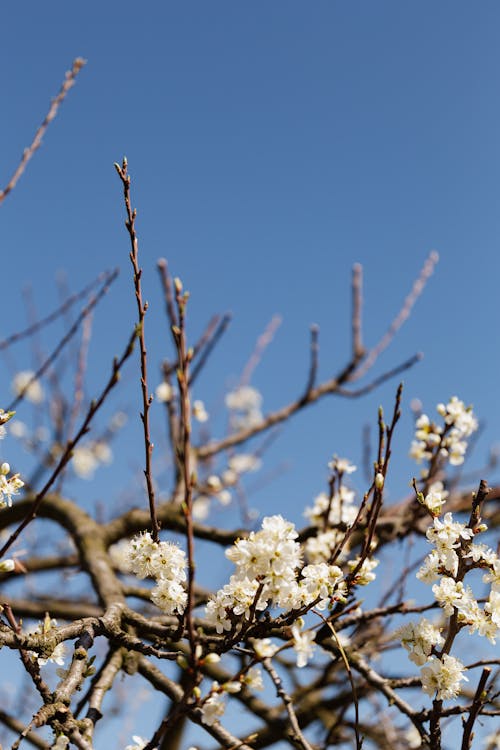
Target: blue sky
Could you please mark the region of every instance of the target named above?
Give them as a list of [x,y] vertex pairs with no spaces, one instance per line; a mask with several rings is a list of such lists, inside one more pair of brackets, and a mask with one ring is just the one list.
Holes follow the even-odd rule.
[[[23,326],[26,318],[21,289],[31,280],[40,314],[57,305],[55,275],[64,268],[71,289],[78,289],[104,268],[120,267],[120,278],[95,317],[89,372],[90,387],[98,388],[133,325],[135,312],[120,185],[112,165],[126,153],[133,181],[145,294],[151,305],[146,327],[154,385],[168,339],[155,263],[163,255],[191,293],[189,320],[194,339],[212,313],[232,311],[232,326],[195,392],[215,414],[226,389],[237,379],[259,335],[276,312],[284,317],[274,343],[255,373],[253,383],[263,391],[266,411],[297,397],[307,378],[308,326],[320,325],[320,378],[329,378],[349,356],[349,279],[354,261],[365,267],[365,343],[374,344],[401,305],[428,253],[436,248],[441,259],[411,319],[376,368],[376,375],[421,350],[426,358],[405,376],[404,414],[389,490],[394,498],[405,492],[414,469],[406,456],[411,436],[410,399],[419,397],[428,411],[454,394],[473,404],[485,428],[472,462],[481,467],[490,446],[500,439],[498,323],[499,229],[499,5],[495,2],[301,2],[69,3],[57,0],[43,4],[21,2],[5,6],[0,34],[0,76],[2,99],[0,181],[5,184],[74,57],[82,56],[89,61],[16,190],[1,207],[4,274],[2,336]],[[272,472],[285,461],[288,469],[250,501],[262,512],[282,511],[300,524],[302,509],[325,486],[326,463],[334,452],[360,462],[362,425],[375,422],[379,402],[390,412],[396,381],[367,398],[353,403],[330,399],[299,416],[265,457],[265,470]],[[138,384],[131,370],[113,404],[131,412],[117,471],[101,469],[97,487],[75,481],[74,493],[96,500],[127,485],[127,473],[141,466]],[[30,354],[22,347],[14,352],[16,369],[30,366]],[[155,414],[156,442],[161,445],[162,416]],[[0,381],[7,390],[11,371],[5,365]],[[49,349],[50,330],[42,343]]]

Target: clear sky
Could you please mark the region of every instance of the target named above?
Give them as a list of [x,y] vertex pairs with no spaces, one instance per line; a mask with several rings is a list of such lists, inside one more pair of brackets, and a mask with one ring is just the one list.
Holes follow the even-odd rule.
[[[428,411],[454,394],[469,402],[486,425],[472,461],[480,467],[491,445],[500,440],[498,321],[500,128],[498,36],[500,5],[492,0],[403,3],[398,0],[371,2],[157,2],[20,2],[4,5],[0,33],[1,126],[0,183],[5,184],[75,56],[89,60],[19,185],[0,208],[3,270],[1,337],[19,329],[27,320],[21,289],[31,281],[40,315],[57,305],[56,273],[64,268],[71,289],[78,289],[105,268],[120,267],[120,278],[95,316],[89,380],[97,390],[108,371],[111,356],[120,352],[133,324],[135,312],[120,184],[112,165],[126,153],[133,182],[145,295],[150,302],[146,333],[151,352],[153,386],[159,381],[158,364],[169,349],[155,262],[162,255],[191,292],[190,323],[194,339],[213,312],[233,312],[232,326],[195,390],[212,414],[220,411],[224,391],[237,379],[257,339],[275,313],[284,319],[252,382],[263,392],[265,411],[285,404],[301,392],[307,377],[309,324],[320,325],[320,378],[329,378],[349,357],[349,286],[352,263],[361,262],[365,277],[365,333],[367,346],[374,344],[398,310],[431,249],[439,252],[440,262],[412,316],[374,371],[377,375],[420,350],[426,358],[405,376],[404,417],[388,488],[394,498],[406,490],[414,468],[406,456],[411,436],[410,400],[418,396]],[[328,399],[300,416],[265,456],[265,471],[280,475],[250,500],[262,513],[283,511],[300,525],[302,509],[325,486],[326,463],[334,452],[360,462],[362,425],[375,422],[378,403],[391,410],[396,381],[356,403]],[[101,469],[97,486],[75,481],[75,492],[96,500],[127,484],[126,472],[142,465],[137,380],[130,373],[114,403],[132,414],[119,464],[123,480],[111,469]],[[0,383],[7,389],[12,370],[31,366],[30,356],[22,346],[0,370]],[[154,423],[161,434],[162,419],[158,412]],[[50,330],[42,343],[49,350]]]

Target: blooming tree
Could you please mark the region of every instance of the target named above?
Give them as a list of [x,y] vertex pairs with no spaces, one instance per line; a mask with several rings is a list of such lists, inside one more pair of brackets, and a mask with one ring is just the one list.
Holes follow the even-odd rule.
[[[192,420],[209,425],[210,415],[192,388],[229,321],[212,320],[200,340],[191,345],[186,319],[190,302],[181,280],[171,277],[165,260],[158,263],[173,351],[154,396],[165,412],[174,482],[167,496],[155,478],[151,417],[153,391],[148,374],[147,333],[148,305],[144,302],[129,171],[125,158],[116,168],[123,192],[138,323],[124,338],[122,354],[111,363],[100,392],[87,402],[84,385],[90,314],[112,285],[114,274],[103,274],[92,287],[68,298],[56,311],[0,343],[3,349],[29,337],[85,297],[86,303],[50,356],[35,371],[21,370],[12,380],[13,402],[0,412],[0,430],[6,458],[13,440],[21,441],[37,461],[30,476],[4,462],[0,465],[0,575],[2,583],[0,638],[3,660],[16,655],[17,685],[26,698],[0,709],[6,740],[14,749],[24,743],[41,748],[108,748],[107,723],[132,712],[137,689],[122,689],[122,676],[150,685],[159,719],[147,738],[132,726],[126,750],[179,749],[194,741],[199,747],[250,750],[275,746],[319,750],[330,748],[471,748],[479,742],[490,750],[500,747],[497,638],[500,626],[500,562],[494,543],[500,493],[481,480],[475,488],[463,488],[449,468],[462,466],[478,423],[472,408],[453,395],[433,412],[416,414],[415,437],[408,451],[416,463],[411,492],[399,502],[386,503],[392,451],[401,411],[401,385],[386,416],[379,410],[377,439],[363,496],[357,497],[350,480],[357,466],[327,449],[328,482],[322,493],[304,503],[302,527],[274,511],[237,529],[209,525],[214,508],[232,503],[248,472],[259,471],[262,456],[253,439],[329,395],[360,397],[414,364],[415,357],[369,381],[370,369],[410,312],[437,260],[432,254],[388,332],[375,347],[365,349],[361,328],[362,268],[354,267],[352,290],[352,356],[332,379],[318,383],[317,329],[312,329],[308,379],[297,399],[266,414],[263,395],[245,379],[226,394],[227,433],[219,438],[193,438]],[[72,474],[91,481],[101,465],[112,462],[112,438],[124,425],[124,415],[116,412],[99,432],[99,416],[137,352],[142,406],[144,481],[142,501],[130,509],[110,504],[104,518],[66,494],[64,480]],[[390,548],[422,551],[421,560],[405,566],[388,595],[378,603],[370,591]],[[200,540],[230,565],[226,580],[216,581],[210,590],[201,585],[196,565]],[[11,192],[84,62],[77,60],[30,148],[0,198],[0,203]],[[64,396],[52,366],[78,333],[82,333],[72,386]],[[42,519],[52,522],[60,552],[38,555],[32,537]],[[46,430],[27,428],[18,415],[23,401],[48,418]],[[410,601],[405,594],[415,578],[427,585],[421,601]],[[86,583],[73,583],[68,571],[82,571]]]

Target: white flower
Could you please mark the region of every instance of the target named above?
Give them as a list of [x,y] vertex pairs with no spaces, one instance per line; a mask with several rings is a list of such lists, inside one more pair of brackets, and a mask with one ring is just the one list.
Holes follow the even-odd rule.
[[334,596],[338,599],[343,600],[347,594],[344,584],[341,583],[343,576],[342,570],[336,566],[322,563],[305,566],[302,571],[302,579],[300,583],[304,605],[308,605],[319,598],[320,600],[317,605],[318,609],[323,609],[328,605],[330,598]]
[[[432,514],[436,516],[440,515],[441,509],[445,502],[445,496],[449,493],[445,493],[441,490],[437,489],[435,485],[441,485],[441,483],[435,483],[429,490],[428,494],[423,499],[422,504],[425,505]],[[419,492],[419,499],[421,495]]]
[[130,543],[128,539],[123,539],[108,548],[108,553],[115,568],[123,573],[130,573],[131,571],[129,556]]
[[437,548],[451,548],[459,545],[461,539],[468,540],[474,537],[472,530],[461,523],[453,521],[452,513],[449,512],[445,514],[443,521],[438,518],[434,518],[433,527],[429,528],[426,534],[428,540],[436,544]]
[[[30,650],[28,653],[33,660],[38,662],[39,666],[43,666],[50,662],[52,662],[60,666],[63,666],[66,652],[66,648],[64,642],[59,642],[49,656],[40,656],[36,653]],[[47,614],[42,622],[40,622],[36,625],[32,626],[26,630],[26,634],[37,634],[45,636],[49,635],[53,629],[57,627],[57,621],[53,619]]]
[[242,683],[238,681],[230,681],[223,683],[221,687],[224,692],[231,694],[235,694],[240,692],[242,687]]
[[192,414],[195,419],[201,423],[203,423],[207,421],[209,417],[204,405],[203,401],[199,400],[195,400],[192,406]]
[[7,506],[12,507],[12,496],[17,495],[20,489],[24,486],[24,482],[19,478],[19,474],[15,474],[8,478],[7,475],[10,470],[10,467],[8,463],[4,463],[1,467],[0,472],[0,509]]
[[332,529],[307,539],[304,546],[307,559],[312,563],[327,562],[330,558],[333,550],[344,537],[344,533],[339,530]]
[[[236,454],[230,458],[228,462],[229,467],[237,476],[244,473],[257,471],[261,465],[261,460],[256,456],[249,454]],[[231,484],[229,481],[225,483]]]
[[[212,692],[208,697],[204,703],[201,710],[202,712],[202,720],[206,725],[211,726],[225,713],[225,704],[223,696],[217,692]],[[217,683],[214,683],[214,689],[219,689]]]
[[246,674],[242,677],[244,683],[248,688],[259,691],[264,689],[264,685],[262,676],[262,672],[259,667],[254,666],[249,669]]
[[262,396],[258,390],[251,386],[245,385],[247,386],[241,386],[227,394],[225,400],[227,408],[236,411],[249,411],[255,409],[260,409],[262,402]]
[[440,634],[440,629],[436,627],[424,617],[417,623],[410,622],[404,625],[396,631],[395,636],[401,640],[402,644],[409,652],[409,659],[421,667],[427,660],[431,653],[433,646],[439,646],[444,644],[444,640]]
[[[376,579],[376,575],[371,571],[379,565],[379,560],[366,558],[363,562],[355,577],[354,582],[359,585],[366,585]],[[352,573],[358,566],[360,558],[358,557],[352,561],[348,561],[348,567]]]
[[211,503],[210,498],[204,495],[200,495],[193,501],[193,519],[200,521],[206,520],[208,516],[210,511],[210,507]]
[[355,497],[355,492],[342,485],[337,493],[330,499],[326,493],[321,493],[316,497],[312,508],[308,507],[304,510],[304,515],[308,518],[310,523],[315,526],[324,530],[325,521],[325,517],[328,513],[327,524],[330,526],[334,526],[344,523],[349,526],[353,523],[357,515],[358,510],[353,504]]
[[217,475],[211,475],[207,478],[206,483],[208,489],[216,493],[222,489],[222,483],[220,479]]
[[431,656],[426,666],[422,667],[421,671],[422,687],[425,693],[432,697],[435,695],[437,700],[445,700],[456,697],[460,691],[460,682],[468,679],[463,675],[464,665],[456,658],[445,653],[441,659]]
[[27,437],[28,433],[28,428],[26,424],[20,420],[15,419],[9,427],[10,434],[19,439],[22,438]]
[[425,559],[422,565],[415,576],[424,583],[431,583],[439,578],[440,559],[436,550],[432,550]]
[[485,609],[490,615],[492,622],[497,626],[495,627],[500,628],[500,591],[491,591],[488,601],[485,605]]
[[183,614],[187,601],[187,594],[183,587],[178,581],[165,578],[159,578],[156,585],[151,592],[151,599],[155,605],[159,607],[166,615],[178,614]]
[[108,443],[101,440],[97,440],[92,445],[92,449],[95,457],[100,463],[109,464],[113,461],[113,454],[110,446]]
[[348,459],[344,458],[340,458],[334,454],[332,461],[328,463],[328,467],[333,471],[334,471],[338,474],[350,474],[356,471],[356,466],[351,463]]
[[12,382],[12,390],[16,396],[22,396],[34,404],[40,404],[44,399],[44,392],[40,381],[35,378],[35,373],[32,371],[26,370],[28,371],[22,371],[16,374]]
[[293,637],[293,647],[297,654],[297,667],[301,668],[307,665],[309,659],[312,657],[314,648],[315,633],[310,631],[302,633],[300,632],[301,622],[301,617],[293,626],[291,629]]
[[454,607],[457,607],[463,595],[463,582],[456,582],[452,577],[443,576],[439,585],[435,584],[432,588],[435,597],[438,602],[443,608],[445,615],[450,616],[453,612]]
[[65,644],[62,642],[57,644],[55,648],[50,655],[46,657],[38,657],[37,661],[40,666],[43,666],[50,662],[54,663],[60,666],[63,666],[65,662],[66,650]]
[[148,743],[148,740],[142,738],[142,737],[136,735],[132,737],[132,738],[135,744],[126,746],[125,750],[144,750],[144,749]]
[[267,638],[262,639],[252,639],[251,644],[257,656],[262,659],[271,657],[278,651],[278,647],[273,644],[272,643],[271,639]]
[[157,400],[164,403],[171,401],[174,394],[172,386],[168,383],[164,381],[158,385],[155,391],[155,395]]
[[75,472],[80,478],[91,480],[98,465],[98,460],[89,446],[78,446],[73,450],[72,465]]
[[233,413],[231,416],[231,424],[234,429],[246,429],[252,427],[262,421],[263,417],[261,410],[262,400],[261,394],[254,388],[250,386],[242,386],[227,394],[225,401],[227,406]]
[[493,591],[500,591],[500,559],[496,558],[492,564],[492,569],[487,573],[483,577],[483,581],[487,583],[491,582]]

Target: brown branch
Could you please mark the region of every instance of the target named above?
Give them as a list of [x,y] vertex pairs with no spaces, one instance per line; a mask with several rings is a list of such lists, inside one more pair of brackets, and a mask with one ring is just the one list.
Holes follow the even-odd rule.
[[[193,348],[193,364],[196,362],[192,369],[189,382],[191,387],[203,369],[208,359],[215,347],[219,342],[226,330],[232,318],[231,313],[226,313],[218,323],[214,331],[204,340],[208,333],[208,331]],[[201,352],[199,358],[196,356]]]
[[59,317],[64,314],[70,309],[72,305],[88,295],[93,288],[102,282],[102,280],[110,276],[110,272],[105,272],[101,274],[80,291],[66,298],[61,305],[45,317],[36,321],[26,328],[11,335],[0,341],[0,351],[5,349],[23,339],[28,338],[39,331],[44,327],[55,321]]
[[310,365],[308,379],[305,392],[307,394],[313,389],[316,382],[318,367],[318,358],[319,348],[318,344],[319,328],[317,325],[311,325],[310,330]]
[[165,258],[160,258],[157,263],[157,266],[163,286],[166,309],[167,316],[171,326],[178,325],[177,314],[175,308],[171,277],[168,271],[168,265]]
[[108,291],[110,286],[114,282],[118,275],[118,270],[115,270],[106,277],[100,290],[89,301],[82,310],[72,326],[66,333],[51,353],[42,364],[27,383],[19,394],[12,402],[7,409],[7,411],[15,410],[16,406],[21,402],[32,383],[43,375],[51,366],[68,343],[76,333],[80,325]]
[[141,282],[142,271],[138,263],[138,239],[135,229],[136,209],[131,208],[130,189],[131,179],[128,173],[128,166],[125,156],[121,166],[115,163],[115,167],[123,185],[125,207],[127,216],[125,224],[130,238],[131,248],[129,255],[134,273],[134,285],[138,314],[138,333],[140,348],[141,386],[143,409],[141,416],[144,434],[145,460],[144,476],[146,481],[152,529],[152,537],[155,542],[159,542],[159,532],[160,528],[156,514],[154,485],[153,485],[151,461],[153,450],[153,444],[150,437],[149,412],[153,397],[148,391],[147,372],[147,355],[144,326],[148,303],[143,301]]
[[281,679],[273,667],[271,659],[267,658],[262,660],[262,665],[270,676],[275,686],[277,695],[282,701],[285,707],[290,723],[290,727],[288,735],[294,745],[305,750],[312,750],[311,746],[303,734],[300,727],[293,705],[292,699],[285,690]]
[[[188,581],[187,602],[185,615],[188,637],[191,649],[190,658],[193,675],[193,684],[196,680],[197,670],[196,643],[196,636],[193,619],[195,567],[194,550],[193,505],[193,487],[196,482],[196,477],[191,470],[191,413],[189,387],[189,367],[192,357],[192,350],[188,350],[186,345],[185,316],[188,294],[183,291],[181,282],[177,277],[174,281],[179,326],[172,326],[172,333],[177,352],[178,365],[177,374],[180,404],[180,429],[181,433],[177,450],[181,468],[184,487],[184,496],[181,508],[185,518],[188,568]],[[185,698],[188,692],[192,685],[186,687]]]
[[24,150],[21,160],[14,172],[5,188],[0,191],[0,204],[15,187],[26,168],[27,164],[41,145],[43,137],[49,125],[56,115],[60,106],[75,82],[77,75],[86,62],[83,58],[76,58],[73,63],[71,70],[66,72],[65,78],[57,95],[52,101],[48,112],[42,123],[36,132],[33,140],[30,146]]
[[[0,709],[0,721],[7,727],[14,732],[20,735],[24,732],[25,726],[22,722]],[[50,745],[31,731],[25,735],[25,739],[31,744],[41,750],[50,750]]]
[[432,251],[426,260],[423,267],[410,292],[404,301],[403,306],[391,323],[387,331],[375,346],[368,353],[362,365],[351,378],[351,380],[357,380],[364,376],[374,364],[380,355],[390,344],[401,327],[408,318],[416,302],[422,293],[427,282],[433,272],[439,257],[437,252]]
[[79,441],[88,430],[95,413],[99,410],[109,393],[117,383],[122,366],[132,353],[137,335],[136,329],[131,336],[124,352],[119,359],[114,359],[111,376],[97,400],[92,401],[80,428],[74,438],[68,441],[56,467],[42,489],[36,496],[29,512],[21,523],[11,535],[0,551],[0,559],[12,545],[26,526],[34,519],[43,500],[52,485],[71,458],[73,450]]
[[357,263],[353,266],[352,273],[352,316],[351,320],[352,324],[352,356],[354,360],[358,361],[362,359],[365,353],[362,337],[362,309],[363,299],[362,295],[363,271],[361,264]]
[[472,746],[472,741],[474,736],[473,731],[474,724],[478,716],[481,712],[481,708],[487,700],[486,683],[491,673],[491,668],[485,667],[482,672],[471,707],[469,711],[469,716],[467,720],[464,724],[462,743],[461,750],[469,750]]
[[271,343],[277,330],[281,324],[282,320],[281,315],[274,315],[263,332],[258,338],[254,350],[251,355],[243,370],[239,383],[240,386],[248,384],[255,369],[261,360],[265,350]]

